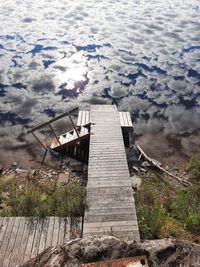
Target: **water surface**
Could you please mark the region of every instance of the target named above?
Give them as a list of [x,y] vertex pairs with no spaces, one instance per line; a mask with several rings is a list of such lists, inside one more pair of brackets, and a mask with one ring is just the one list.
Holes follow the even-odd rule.
[[53,0],[34,1],[26,0],[9,0],[0,2],[0,95],[1,99],[0,112],[0,144],[2,149],[1,158],[2,163],[12,161],[16,154],[23,155],[30,141],[22,134],[27,128],[61,113],[73,106],[78,105],[84,108],[93,103],[109,103],[118,105],[119,109],[131,112],[134,123],[135,132],[140,138],[140,142],[149,152],[154,151],[155,156],[173,156],[176,150],[182,155],[189,155],[193,153],[199,153],[200,140],[199,136],[200,106],[200,8],[199,1],[193,0],[189,1],[177,0],[173,1],[161,0],[103,1],[81,0],[77,1]]

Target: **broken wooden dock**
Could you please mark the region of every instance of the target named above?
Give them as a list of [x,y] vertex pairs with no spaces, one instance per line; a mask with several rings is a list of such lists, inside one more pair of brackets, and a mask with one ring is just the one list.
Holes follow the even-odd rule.
[[52,217],[48,217],[44,219],[36,219],[28,217],[0,217],[0,267],[12,267],[19,266],[24,263],[30,259],[35,257],[47,248],[52,246],[53,247],[60,245],[65,241],[75,238],[80,237],[81,231],[82,219],[80,218],[73,219],[67,218]]
[[[116,107],[109,105],[92,105],[90,112],[90,118],[91,122],[89,155],[88,178],[87,188],[86,207],[83,229],[83,236],[85,237],[95,235],[110,234],[125,239],[140,240],[134,200],[131,184],[125,149],[123,141],[121,126],[123,120]],[[124,114],[127,121],[123,123],[123,125],[132,124],[127,118],[131,115]]]

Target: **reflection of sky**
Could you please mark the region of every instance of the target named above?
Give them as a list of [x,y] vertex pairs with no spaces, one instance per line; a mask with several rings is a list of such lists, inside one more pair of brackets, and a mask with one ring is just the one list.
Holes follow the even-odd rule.
[[[138,134],[145,133],[153,133],[161,130],[166,134],[176,134],[195,133],[199,130],[200,106],[200,14],[198,0],[186,1],[177,0],[173,1],[146,0],[138,1],[101,1],[95,2],[91,0],[79,1],[66,5],[66,0],[49,1],[7,0],[6,4],[2,1],[0,5],[0,18],[1,22],[0,41],[0,89],[1,105],[0,118],[3,140],[14,133],[21,134],[22,125],[30,126],[56,115],[75,105],[85,106],[91,103],[115,103],[123,110],[129,110],[133,115],[135,126],[135,130]],[[5,128],[11,134],[5,135]]]

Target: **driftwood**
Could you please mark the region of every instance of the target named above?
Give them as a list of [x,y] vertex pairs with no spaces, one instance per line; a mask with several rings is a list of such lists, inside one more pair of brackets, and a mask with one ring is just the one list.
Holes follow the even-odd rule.
[[141,159],[141,155],[152,165],[157,168],[161,171],[167,174],[177,180],[184,185],[189,185],[191,184],[187,181],[173,174],[166,170],[158,164],[158,162],[153,159],[152,159],[146,155],[146,154],[138,144],[137,143],[137,148],[141,154],[140,153],[140,157]]

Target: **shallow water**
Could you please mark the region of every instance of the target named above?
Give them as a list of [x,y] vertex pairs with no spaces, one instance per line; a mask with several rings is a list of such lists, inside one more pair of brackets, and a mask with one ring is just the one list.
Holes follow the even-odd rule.
[[194,0],[190,1],[177,0],[173,1],[161,0],[149,1],[145,0],[137,1],[98,1],[86,0],[74,1],[54,0],[50,1],[9,0],[0,2],[0,87],[1,105],[0,120],[1,126],[0,131],[1,139],[0,144],[3,149],[1,155],[1,161],[6,158],[13,161],[13,151],[27,148],[27,140],[22,134],[27,128],[58,114],[76,105],[85,107],[92,103],[108,103],[117,104],[119,109],[130,111],[134,122],[134,129],[137,134],[141,135],[140,142],[148,149],[165,153],[165,156],[174,154],[175,148],[184,155],[199,153],[200,140],[199,136],[200,106],[200,8],[199,1]]

